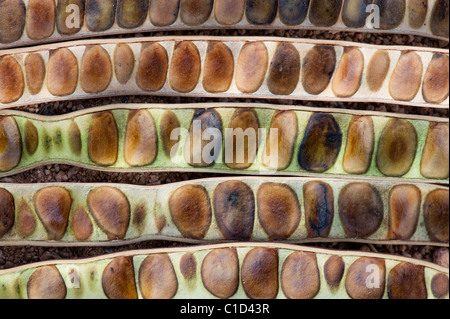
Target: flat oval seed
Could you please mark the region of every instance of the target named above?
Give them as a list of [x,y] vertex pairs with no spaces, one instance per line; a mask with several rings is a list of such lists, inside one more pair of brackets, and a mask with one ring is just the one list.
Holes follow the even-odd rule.
[[37,129],[34,125],[33,123],[28,120],[25,124],[25,144],[27,151],[29,155],[33,155],[35,152],[39,144],[39,135]]
[[439,273],[439,274],[434,275],[431,282],[431,290],[435,298],[441,299],[449,295],[449,280],[448,276],[443,273]]
[[267,85],[270,91],[271,92],[276,95],[288,95],[293,93],[299,81],[301,64],[300,63],[300,58],[298,50],[291,44],[287,43],[280,43],[278,46],[270,66]]
[[324,113],[314,113],[311,117],[306,128],[303,140],[300,146],[298,157],[298,162],[302,168],[310,172],[322,173],[330,169],[335,163],[339,154],[342,142],[342,133],[338,124],[332,115]]
[[87,213],[83,208],[78,208],[80,209],[75,210],[71,217],[71,226],[73,233],[75,237],[78,241],[87,241],[91,236],[93,232],[93,225]]
[[373,0],[345,0],[342,11],[342,19],[344,23],[347,27],[354,28],[361,28],[365,26],[367,18],[370,12],[367,11],[367,8],[372,4]]
[[229,181],[220,184],[215,188],[213,201],[214,205],[214,211],[217,224],[222,235],[225,239],[246,241],[250,239],[253,232],[255,212],[255,200],[253,192],[249,186],[242,182],[238,181]]
[[143,166],[152,164],[156,158],[158,150],[158,140],[155,123],[151,114],[146,110],[141,110],[139,111],[131,112],[128,120],[125,134],[124,153],[125,161],[131,166]]
[[[180,123],[177,116],[174,112],[170,111],[165,111],[162,116],[160,120],[160,135],[166,156],[172,158],[172,155],[176,155],[178,148],[178,144],[180,140],[180,135],[175,134],[176,130],[180,128]],[[172,137],[172,131],[174,135]]]
[[371,91],[376,92],[380,90],[386,78],[390,65],[390,60],[389,53],[384,50],[377,50],[372,56],[368,64],[366,74],[366,79],[368,86]]
[[185,279],[189,281],[195,279],[196,275],[197,264],[195,256],[191,253],[186,253],[181,257],[179,266],[180,270],[181,273],[184,278]]
[[230,88],[234,73],[234,59],[232,51],[224,44],[220,42],[212,42],[208,44],[203,70],[203,79],[202,81],[203,87],[207,92],[214,93],[226,92]]
[[408,3],[407,10],[409,26],[414,29],[419,29],[424,25],[426,18],[428,10],[428,0],[409,0]]
[[403,101],[410,101],[414,99],[420,87],[423,71],[423,65],[420,56],[414,52],[408,52],[401,55],[390,79],[389,88],[390,95],[396,100]]
[[102,287],[104,292],[108,299],[136,299],[138,298],[135,280],[135,275],[132,257],[117,257],[110,262],[105,268],[102,275]]
[[214,12],[215,18],[219,24],[226,25],[231,25],[238,24],[242,20],[244,13],[246,0],[216,0],[214,6]]
[[280,279],[282,289],[287,298],[292,299],[313,299],[318,293],[320,289],[320,276],[317,264],[317,259],[315,253],[303,252],[294,252],[287,257],[282,267]]
[[0,43],[11,43],[17,41],[21,38],[25,26],[26,16],[26,10],[24,2],[21,0],[4,0],[0,2]]
[[264,42],[247,42],[242,48],[239,55],[236,70],[236,75],[235,79],[237,87],[242,93],[254,93],[260,88],[264,80],[268,66],[268,52]]
[[406,262],[402,262],[396,266],[390,271],[388,279],[388,295],[390,299],[427,299],[427,290],[425,280],[424,266],[415,265]]
[[239,262],[236,249],[232,248],[224,248],[222,249],[214,249],[204,258],[201,269],[202,281],[205,287],[210,293],[219,298],[227,299],[233,296],[237,291],[239,284]]
[[89,156],[92,161],[98,165],[107,166],[113,165],[117,161],[118,151],[118,131],[114,116],[111,112],[101,112],[103,113],[93,114],[92,121],[89,132],[88,146],[89,150]]
[[395,28],[399,26],[402,22],[405,16],[406,12],[406,0],[391,0],[387,1],[383,0],[375,0],[374,4],[378,6],[379,10],[380,18],[379,16],[380,28],[383,30],[390,30]]
[[116,6],[117,0],[86,0],[86,23],[87,27],[90,31],[97,32],[105,31],[111,28],[115,22],[115,18]]
[[285,111],[276,114],[272,119],[263,155],[263,165],[266,167],[271,169],[282,170],[286,169],[291,163],[298,131],[298,119],[296,113],[292,111]]
[[41,91],[45,77],[46,71],[45,63],[43,58],[42,58],[41,54],[37,53],[30,53],[25,57],[24,64],[25,73],[27,86],[29,91],[32,95],[36,95]]
[[178,281],[171,260],[167,254],[154,254],[156,255],[151,255],[145,258],[140,267],[139,272],[139,283],[140,291],[144,299],[170,299],[174,297],[178,289]]
[[72,121],[69,126],[68,131],[68,137],[69,145],[72,151],[75,155],[81,155],[82,148],[81,133],[78,126],[75,121]]
[[236,110],[231,119],[229,126],[232,136],[226,134],[225,139],[225,150],[224,159],[227,166],[234,169],[247,169],[254,163],[258,149],[259,142],[258,137],[259,122],[257,114],[253,109],[247,109],[243,108]]
[[377,168],[386,176],[395,177],[399,177],[404,175],[410,170],[416,154],[417,144],[417,133],[415,128],[409,121],[402,119],[391,119],[386,125],[382,132],[379,140],[378,149],[376,157]]
[[434,35],[449,39],[449,0],[436,0],[435,5],[431,14],[429,23],[431,31]]
[[305,223],[309,238],[318,237],[327,238],[329,235],[334,217],[334,200],[333,191],[329,184],[316,181],[312,181],[304,184],[303,189],[303,198],[305,210],[305,215],[306,219]]
[[54,33],[56,19],[56,15],[55,0],[29,0],[28,3],[26,15],[26,31],[29,38],[33,40],[41,40],[49,37]]
[[383,220],[384,211],[383,208],[383,201],[379,192],[379,191],[369,184],[367,183],[350,183],[341,190],[338,203],[340,218],[347,238],[367,238],[378,230]]
[[187,93],[192,91],[197,85],[201,70],[201,60],[199,51],[195,44],[189,41],[185,41],[176,43],[173,53],[169,73],[169,82],[172,89],[180,93]]
[[48,239],[53,240],[61,240],[65,233],[68,224],[70,211],[72,204],[72,199],[70,193],[65,188],[59,187],[47,187],[38,191],[35,196],[34,201],[36,212],[46,230],[48,235]]
[[21,238],[26,238],[32,235],[36,228],[36,220],[33,214],[31,209],[26,201],[22,200],[19,205],[17,211],[17,223],[16,230],[18,234]]
[[183,23],[190,26],[195,26],[200,25],[206,22],[211,14],[213,8],[214,2],[213,0],[181,0],[180,7],[180,16]]
[[100,93],[107,89],[112,79],[112,65],[110,57],[107,51],[101,45],[94,45],[96,46],[87,47],[82,57],[80,71],[80,80],[81,88],[87,93]]
[[144,91],[155,92],[161,90],[166,81],[168,69],[168,56],[164,47],[158,43],[153,43],[142,50],[139,60],[136,81],[137,85]]
[[67,293],[66,286],[62,277],[58,269],[54,266],[43,266],[36,269],[32,274],[28,280],[27,285],[27,295],[28,299],[64,299]]
[[126,84],[130,79],[134,69],[135,61],[134,54],[129,45],[125,44],[118,44],[114,51],[114,71],[116,78],[120,84]]
[[0,187],[0,239],[13,227],[15,219],[15,214],[14,197],[6,190]]
[[364,56],[360,50],[356,48],[345,48],[334,77],[332,83],[332,89],[334,93],[337,97],[346,98],[353,96],[359,89],[361,85],[362,78],[364,67]]
[[56,26],[58,33],[65,35],[72,35],[78,33],[81,29],[84,23],[85,4],[85,0],[57,0],[56,15]]
[[408,240],[413,236],[417,228],[420,213],[421,201],[421,193],[419,188],[414,185],[397,185],[390,191],[389,198],[389,233],[388,237],[391,239],[400,240]]
[[252,24],[261,25],[266,25],[270,24],[274,21],[277,14],[278,0],[247,0],[246,13],[247,20]]
[[301,211],[298,198],[294,190],[289,186],[285,184],[275,183],[265,183],[259,187],[257,195],[258,214],[260,223],[267,234],[270,240],[286,240],[294,233],[298,226],[301,218]]
[[211,217],[212,215],[209,196],[205,188],[199,185],[187,185],[179,188],[170,196],[169,203],[169,208],[173,221],[184,238],[203,239],[206,235],[211,223]]
[[312,24],[319,27],[330,27],[334,25],[338,20],[341,9],[342,4],[342,0],[311,0],[309,18]]
[[316,46],[308,51],[303,61],[302,72],[302,80],[303,86],[306,92],[313,95],[317,95],[323,92],[328,86],[335,70],[336,62],[336,53],[333,47],[327,46]]
[[248,252],[243,261],[241,272],[241,280],[245,293],[249,298],[258,299],[273,299],[277,296],[279,288],[278,279],[278,254],[276,250],[262,247],[257,247]]
[[[384,260],[376,258],[363,257],[358,259],[349,267],[346,278],[345,285],[348,295],[353,299],[380,299],[383,297],[385,289],[386,275],[386,268]],[[375,273],[377,277],[379,285],[370,288],[366,283],[370,280],[369,276]]]
[[16,122],[14,118],[10,116],[6,116],[4,117],[0,117],[0,171],[5,172],[11,170],[19,164],[22,157],[22,145],[20,132]]
[[368,170],[370,166],[374,150],[375,138],[375,132],[372,117],[368,116],[354,116],[352,119],[348,127],[347,140],[343,161],[343,167],[346,172],[350,174],[365,174]]
[[279,15],[280,19],[283,24],[290,25],[294,26],[303,23],[306,18],[308,12],[310,0],[279,0]]
[[440,179],[445,179],[449,177],[449,123],[430,123],[430,125],[425,145],[423,150],[421,164],[421,173],[425,178]]
[[337,289],[341,282],[344,274],[345,268],[345,264],[342,257],[338,256],[332,256],[327,259],[327,260],[324,265],[324,273],[325,279],[328,285],[332,288]]
[[78,80],[78,64],[77,59],[69,49],[65,48],[61,48],[50,52],[50,55],[47,67],[47,88],[50,93],[55,96],[67,96],[73,94],[77,86]]
[[123,28],[130,29],[136,28],[142,25],[147,18],[148,10],[148,0],[118,0],[117,17],[117,22],[119,26]]
[[448,98],[449,94],[449,57],[445,55],[435,53],[429,65],[424,77],[422,89],[424,100],[429,103],[439,104]]
[[449,190],[439,189],[441,190],[436,190],[429,193],[425,200],[423,208],[424,214],[425,225],[429,236],[432,241],[443,242],[449,243]]
[[150,20],[153,25],[162,27],[163,26],[168,26],[174,23],[178,17],[179,7],[179,0],[150,0]]
[[17,101],[23,94],[25,85],[24,80],[24,76],[21,68],[19,64],[15,58],[11,56],[0,57],[0,83],[3,83],[0,87],[0,103],[8,104]]
[[105,232],[109,240],[119,240],[124,239],[129,225],[130,217],[130,205],[127,198],[123,192],[116,188],[103,186],[104,187],[98,187],[90,191],[87,197],[87,202],[89,210],[100,228]]

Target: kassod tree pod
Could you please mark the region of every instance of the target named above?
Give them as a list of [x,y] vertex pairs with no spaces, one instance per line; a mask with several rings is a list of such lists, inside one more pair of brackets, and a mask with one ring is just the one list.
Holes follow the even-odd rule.
[[448,184],[449,174],[449,126],[448,119],[374,112],[285,106],[222,103],[216,104],[165,105],[125,104],[108,106],[80,111],[66,115],[46,117],[15,111],[0,111],[0,176],[15,174],[44,164],[63,163],[105,171],[128,172],[157,171],[189,171],[239,174],[347,177],[435,182]]
[[413,106],[449,108],[449,59],[448,50],[413,47],[378,46],[337,41],[271,38],[255,38],[193,37],[177,37],[89,40],[28,48],[0,51],[0,109],[44,102],[121,95],[205,96],[216,97],[255,98],[392,103]]
[[147,240],[160,239],[193,243],[235,241],[284,241],[297,243],[343,241],[395,244],[409,244],[449,246],[449,188],[430,184],[410,183],[371,182],[349,179],[330,179],[255,177],[205,179],[151,187],[114,184],[107,185],[70,183],[28,184],[0,184],[0,243],[9,245],[76,246],[86,245],[93,246],[120,245]]
[[237,244],[202,246],[186,248],[168,248],[122,252],[89,259],[72,261],[48,261],[0,271],[0,298],[5,299],[185,299],[248,299],[351,299],[449,299],[449,277],[448,268],[409,258],[370,253],[334,251],[282,244]]
[[64,40],[114,34],[136,32],[154,32],[168,30],[191,30],[224,28],[243,29],[294,29],[409,34],[430,37],[449,41],[449,5],[448,0],[261,0],[72,0],[0,0],[0,49],[49,42],[60,42]]

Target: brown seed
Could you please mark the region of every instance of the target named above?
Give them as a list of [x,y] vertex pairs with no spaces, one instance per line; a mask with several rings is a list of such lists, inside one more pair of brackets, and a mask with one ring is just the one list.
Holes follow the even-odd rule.
[[168,66],[168,56],[165,48],[158,43],[152,43],[143,49],[139,61],[137,72],[136,81],[137,85],[144,91],[155,92],[161,90],[166,81]]
[[155,225],[158,233],[162,233],[161,232],[167,225],[167,221],[165,216],[155,216]]
[[31,209],[26,201],[22,200],[18,206],[17,215],[17,225],[16,227],[18,235],[22,238],[26,238],[32,235],[36,228],[36,220],[33,214]]
[[149,111],[145,110],[131,111],[128,120],[125,134],[124,151],[124,157],[126,162],[131,166],[144,166],[152,164],[156,158],[158,150],[158,139],[156,126],[152,116]]
[[391,239],[400,240],[409,240],[414,234],[418,225],[421,203],[421,193],[419,188],[414,185],[397,185],[390,191],[389,200],[389,209],[390,213],[389,222],[389,233],[388,237]]
[[362,78],[364,67],[364,56],[360,50],[356,48],[345,48],[342,56],[334,76],[332,83],[332,89],[334,93],[337,97],[346,98],[353,96],[359,89],[361,85]]
[[371,57],[367,67],[366,75],[366,79],[368,86],[371,91],[376,92],[380,90],[386,78],[390,65],[390,58],[388,52],[384,50],[377,50]]
[[169,206],[172,219],[183,237],[195,239],[203,239],[206,235],[211,223],[211,217],[212,215],[209,196],[205,188],[200,185],[187,185],[178,188],[170,197],[169,202]]
[[313,299],[318,293],[320,289],[320,276],[315,253],[301,252],[294,252],[287,257],[282,267],[280,279],[282,289],[287,298],[292,299]]
[[135,275],[132,257],[115,257],[105,268],[102,275],[102,287],[104,292],[108,299],[136,299],[138,298],[135,280]]
[[72,121],[69,126],[68,131],[68,138],[70,147],[72,151],[75,155],[81,155],[82,148],[81,133],[78,126],[75,121]]
[[390,30],[395,28],[399,26],[403,20],[406,12],[406,0],[391,0],[387,1],[381,0],[375,0],[373,4],[378,5],[380,17],[379,16],[380,28],[383,30]]
[[237,88],[243,93],[254,93],[260,88],[264,80],[268,66],[268,52],[264,42],[247,42],[242,48],[239,54],[236,70],[236,74],[235,79]]
[[21,38],[25,26],[26,16],[26,8],[24,2],[21,0],[0,0],[0,43],[11,43],[17,41]]
[[179,7],[179,0],[150,0],[150,20],[153,25],[161,27],[164,26],[168,26],[174,23],[178,17]]
[[270,66],[267,85],[270,91],[271,92],[276,95],[289,95],[293,93],[299,81],[301,64],[300,63],[300,58],[298,50],[291,44],[287,43],[280,43],[278,46]]
[[229,88],[233,79],[234,69],[234,60],[232,51],[224,44],[220,42],[209,42],[203,69],[203,79],[202,81],[203,87],[207,92],[214,93],[226,92]]
[[85,4],[85,0],[57,0],[56,15],[56,27],[59,33],[65,35],[72,35],[78,33],[81,29],[84,23]]
[[[171,154],[175,155],[178,149],[178,144],[180,140],[180,135],[176,135],[176,131],[175,130],[180,128],[180,123],[177,116],[174,112],[170,111],[165,111],[162,116],[160,122],[160,135],[166,156],[171,157]],[[175,134],[171,139],[172,131]]]
[[103,112],[92,115],[92,121],[89,132],[88,146],[89,148],[89,158],[95,163],[102,166],[110,166],[117,162],[118,148],[118,131],[114,116],[111,112]]
[[205,287],[210,293],[219,298],[227,299],[233,296],[237,291],[239,284],[239,262],[237,252],[235,248],[224,248],[222,249],[214,249],[204,258],[201,269],[202,281]]
[[409,26],[414,29],[419,29],[424,25],[426,18],[428,10],[428,0],[410,0],[408,1],[407,10]]
[[449,58],[448,56],[436,53],[433,57],[429,65],[424,77],[422,89],[424,100],[429,103],[439,104],[449,97]]
[[128,200],[124,193],[116,188],[104,186],[98,187],[90,191],[87,197],[87,202],[89,210],[100,228],[105,232],[109,240],[120,240],[125,238],[130,219],[130,205]]
[[17,101],[23,94],[25,85],[24,80],[24,76],[21,68],[19,64],[15,58],[11,56],[4,56],[0,58],[0,83],[2,84],[0,87],[0,103],[8,104]]
[[222,236],[226,239],[241,240],[245,241],[250,239],[253,232],[255,212],[255,200],[253,192],[249,186],[242,182],[238,181],[229,181],[220,184],[215,188],[214,195],[214,211],[217,224]]
[[[349,267],[346,278],[345,285],[347,292],[352,299],[380,299],[384,296],[385,286],[386,268],[384,260],[376,258],[363,257],[358,259]],[[373,276],[373,278],[369,278],[369,276]]]
[[114,51],[114,71],[116,78],[120,84],[126,84],[130,79],[135,65],[135,61],[134,54],[129,45],[125,44],[117,44]]
[[430,123],[427,137],[425,145],[423,149],[421,164],[421,173],[425,178],[444,179],[449,177],[449,123]]
[[324,273],[325,279],[328,285],[332,288],[337,288],[340,284],[342,280],[344,274],[345,268],[345,264],[342,257],[338,256],[332,256],[327,259],[327,260],[324,265]]
[[34,199],[34,203],[37,214],[47,231],[48,239],[53,240],[61,240],[65,233],[68,224],[72,203],[72,199],[69,191],[62,187],[54,187],[50,186],[42,189],[37,192]]
[[147,215],[148,215],[146,206],[147,205],[144,204],[136,206],[136,207],[133,212],[132,223],[135,228],[139,234],[142,234],[146,226],[145,223]]
[[180,266],[180,271],[184,278],[185,279],[189,281],[195,278],[196,276],[197,263],[195,257],[192,253],[185,253],[181,258],[179,268]]
[[310,172],[322,173],[330,169],[335,164],[341,148],[342,140],[342,133],[340,128],[334,117],[330,114],[322,113],[314,113],[311,117],[306,128],[303,140],[300,146],[298,157],[298,162],[302,168]]
[[309,238],[318,237],[327,238],[329,235],[334,217],[334,197],[332,188],[326,183],[315,181],[304,183],[303,190],[303,198],[305,210],[306,226]]
[[386,125],[382,132],[379,140],[378,149],[376,157],[377,168],[386,176],[395,177],[399,177],[405,174],[410,170],[416,154],[417,144],[417,133],[415,128],[409,121],[402,119],[391,119]]
[[19,129],[15,120],[12,116],[7,116],[1,117],[0,115],[0,172],[6,172],[16,167],[20,162],[22,155],[22,146],[21,137]]
[[375,139],[375,133],[372,118],[368,116],[354,116],[350,122],[348,128],[346,148],[345,150],[343,162],[343,167],[346,172],[350,174],[365,174],[368,170],[371,164],[374,149]]
[[342,4],[342,0],[311,0],[309,18],[312,24],[319,27],[330,27],[334,25],[338,20],[341,9]]
[[302,80],[303,86],[306,92],[313,95],[317,95],[324,91],[328,86],[333,75],[336,64],[336,53],[333,47],[327,46],[316,46],[308,51],[303,61],[302,72]]
[[117,22],[120,27],[128,29],[138,28],[143,24],[147,17],[149,1],[147,0],[118,0],[117,17]]
[[15,214],[14,197],[6,190],[0,187],[0,239],[13,227],[15,218]]
[[304,22],[306,18],[308,12],[310,0],[279,0],[279,15],[281,22],[287,25],[298,25]]
[[43,266],[36,269],[32,274],[28,280],[27,285],[27,297],[30,299],[65,299],[67,291],[66,286],[62,277],[58,269],[54,266]]
[[29,91],[32,95],[36,95],[41,91],[45,77],[46,70],[45,63],[40,53],[30,53],[25,57],[24,64],[25,73],[27,86]]
[[403,101],[412,101],[417,94],[420,87],[423,71],[423,65],[420,56],[414,52],[406,52],[401,55],[391,77],[389,88],[390,95],[396,100]]
[[75,237],[78,241],[87,241],[91,236],[93,232],[93,226],[91,221],[88,215],[83,208],[80,208],[75,210],[71,217],[71,226],[73,233]]
[[87,27],[90,31],[97,32],[105,31],[111,28],[115,21],[115,16],[117,0],[86,0],[86,23]]
[[47,88],[50,93],[55,96],[67,96],[73,94],[77,86],[78,80],[78,64],[77,59],[69,49],[65,48],[61,48],[50,52],[50,55],[47,67]]
[[345,0],[343,5],[342,14],[342,19],[344,23],[347,27],[354,28],[361,28],[365,26],[369,13],[367,10],[371,5],[373,1],[371,0]]
[[425,224],[429,236],[432,241],[443,242],[449,242],[449,193],[448,189],[437,189],[428,194],[423,207]]
[[232,136],[226,135],[225,138],[225,149],[224,160],[227,166],[233,169],[247,169],[254,163],[258,149],[259,142],[258,138],[259,122],[256,112],[252,109],[241,108],[236,110],[231,119],[229,126]]
[[206,22],[211,14],[213,8],[214,2],[213,0],[181,0],[180,7],[180,15],[182,22],[187,25],[194,26],[200,25]]
[[238,24],[243,18],[246,0],[216,0],[214,6],[214,12],[215,18],[219,24],[226,25],[231,25]]
[[39,142],[39,135],[37,129],[34,125],[33,123],[28,120],[27,121],[24,126],[25,130],[25,143],[27,151],[29,155],[33,155],[35,152],[38,146]]
[[180,93],[187,93],[192,91],[197,85],[201,70],[201,60],[199,51],[195,44],[189,41],[185,41],[176,43],[173,53],[169,73],[169,82],[172,89]]
[[432,33],[437,36],[443,37],[449,39],[449,0],[436,0],[434,7],[431,14],[429,22]]
[[258,214],[260,223],[267,234],[270,240],[286,240],[294,233],[298,226],[301,218],[301,211],[298,198],[294,190],[289,186],[285,184],[271,183],[265,183],[259,187],[257,195]]
[[41,40],[49,37],[53,34],[55,27],[56,19],[56,15],[55,0],[29,0],[28,3],[26,15],[26,31],[29,38],[33,40]]
[[366,238],[375,233],[382,223],[384,214],[383,207],[383,201],[379,192],[379,191],[369,184],[367,183],[350,183],[343,188],[340,193],[338,201],[340,218],[347,238]]
[[291,163],[298,131],[298,121],[296,113],[292,111],[284,111],[275,114],[272,120],[267,138],[262,161],[264,166],[272,169],[283,170],[287,168]]
[[253,24],[260,25],[265,25],[270,24],[274,21],[277,14],[277,10],[278,0],[247,0],[246,15],[248,21]]
[[167,254],[154,254],[145,258],[140,267],[139,272],[139,283],[140,291],[144,299],[170,299],[174,297],[178,289],[178,281],[171,260]]
[[441,299],[449,295],[449,280],[448,275],[447,275],[443,273],[439,273],[435,275],[434,275],[431,282],[431,289],[433,294],[435,298]]
[[243,261],[241,272],[241,280],[245,293],[249,298],[258,299],[273,299],[277,296],[279,288],[278,279],[278,254],[276,250],[262,247],[257,247],[248,252]]
[[107,89],[112,79],[112,64],[108,53],[101,45],[94,45],[86,48],[81,61],[80,74],[80,83],[83,90],[87,93],[100,93]]
[[393,268],[389,274],[388,281],[388,295],[390,299],[427,299],[427,290],[425,280],[424,266],[414,265],[406,262],[402,262]]

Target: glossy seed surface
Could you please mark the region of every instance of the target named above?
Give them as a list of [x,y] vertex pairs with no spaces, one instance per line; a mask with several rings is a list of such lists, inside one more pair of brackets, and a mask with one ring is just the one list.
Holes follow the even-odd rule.
[[418,92],[420,87],[423,71],[423,64],[419,55],[414,52],[406,52],[401,55],[390,79],[389,88],[390,95],[396,100],[403,101],[410,101],[414,99]]
[[144,48],[139,59],[136,80],[137,84],[142,90],[152,92],[159,91],[165,85],[169,66],[168,56],[164,47],[157,43],[153,43]]
[[394,239],[403,240],[407,240],[412,237],[416,230],[419,220],[421,204],[421,192],[415,185],[399,185],[391,189],[389,196],[389,237]]
[[278,46],[270,66],[268,78],[268,88],[273,94],[280,95],[288,95],[293,93],[299,81],[301,64],[300,63],[300,57],[297,49],[291,44],[280,43]]
[[217,42],[210,42],[208,47],[203,67],[203,77],[202,81],[203,87],[207,92],[215,93],[226,92],[230,87],[234,73],[234,60],[233,53],[227,45]]
[[372,118],[365,116],[354,116],[349,125],[347,133],[347,140],[345,152],[344,154],[343,165],[344,170],[348,173],[355,174],[363,174],[367,172],[370,166],[374,150],[375,138],[375,132]]
[[421,164],[421,173],[424,177],[431,178],[449,178],[449,123],[430,123],[427,137],[424,148],[423,148]]
[[88,146],[89,148],[89,156],[92,161],[98,165],[107,166],[113,165],[117,161],[118,153],[118,130],[114,115],[110,112],[105,112],[94,115],[91,125],[89,132]]

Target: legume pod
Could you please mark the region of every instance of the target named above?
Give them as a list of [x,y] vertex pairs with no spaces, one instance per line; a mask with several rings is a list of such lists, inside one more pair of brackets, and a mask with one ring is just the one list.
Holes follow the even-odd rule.
[[376,102],[440,108],[449,108],[449,61],[448,50],[412,47],[379,46],[336,41],[273,38],[173,37],[89,40],[36,47],[0,51],[0,109],[44,102],[122,95],[160,95],[287,99],[307,100]]
[[0,0],[0,48],[66,40],[70,39],[122,33],[173,30],[191,30],[224,28],[243,29],[307,29],[340,31],[377,32],[407,34],[432,37],[449,41],[449,5],[447,0],[294,0],[150,0],[57,0]]

